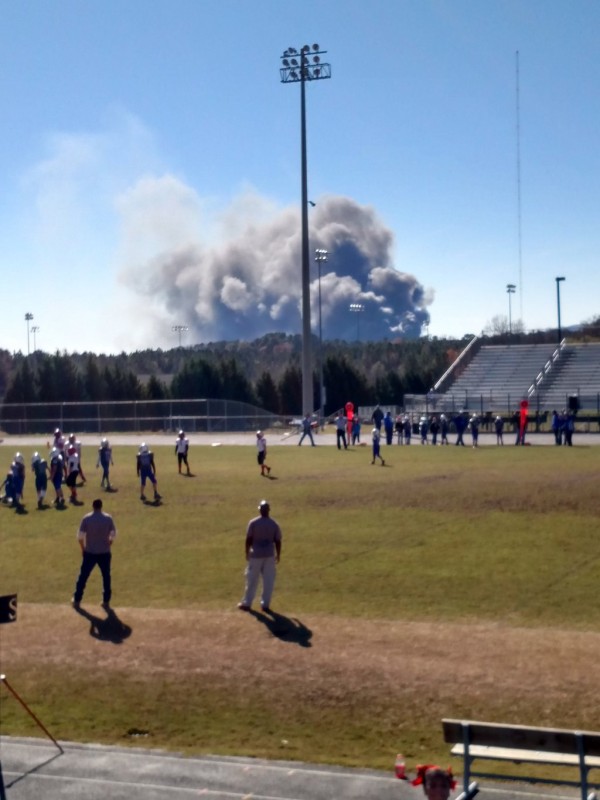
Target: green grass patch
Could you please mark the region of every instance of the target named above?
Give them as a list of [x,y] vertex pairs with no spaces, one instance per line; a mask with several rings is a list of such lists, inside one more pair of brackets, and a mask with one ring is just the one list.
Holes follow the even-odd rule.
[[[78,522],[96,496],[102,496],[119,529],[113,559],[114,608],[182,609],[221,613],[234,608],[243,591],[245,528],[260,499],[266,496],[283,531],[283,554],[273,606],[291,617],[331,617],[383,624],[387,621],[498,624],[536,629],[600,632],[599,568],[600,452],[599,448],[464,448],[384,447],[385,467],[371,465],[370,449],[273,447],[270,451],[271,479],[261,478],[253,447],[192,447],[190,457],[194,478],[179,476],[172,447],[155,448],[162,505],[141,504],[133,447],[115,447],[111,478],[118,492],[101,493],[98,470],[84,461],[89,483],[79,491],[85,507],[36,510],[32,477],[26,483],[27,514],[19,515],[0,505],[0,592],[19,592],[19,602],[65,604],[70,600],[79,565]],[[3,649],[2,659],[41,718],[64,739],[124,742],[137,741],[193,752],[218,752],[386,767],[399,739],[406,757],[446,757],[440,734],[439,718],[450,713],[509,721],[516,711],[531,724],[592,725],[598,705],[568,694],[550,710],[539,697],[491,696],[457,696],[436,687],[371,685],[367,671],[363,691],[345,692],[343,671],[331,685],[315,689],[306,675],[292,691],[278,692],[278,685],[253,688],[251,663],[248,682],[233,686],[225,672],[221,678],[117,670],[82,676],[22,653],[16,659]],[[34,734],[28,719],[4,701],[3,733]],[[92,575],[83,604],[100,601],[100,579]],[[135,648],[135,633],[122,647]],[[156,635],[168,641],[168,626]],[[265,659],[273,652],[263,643]]]

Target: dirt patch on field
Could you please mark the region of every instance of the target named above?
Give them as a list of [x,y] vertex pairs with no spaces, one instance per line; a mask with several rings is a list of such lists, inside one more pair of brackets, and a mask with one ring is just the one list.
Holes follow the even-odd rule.
[[107,621],[103,610],[89,606],[84,616],[67,607],[25,604],[19,607],[19,623],[2,627],[2,671],[25,667],[60,667],[67,673],[127,673],[139,679],[158,677],[202,677],[202,683],[222,687],[243,685],[251,671],[253,683],[263,679],[293,702],[318,693],[319,703],[333,706],[354,695],[373,702],[375,710],[389,702],[428,706],[428,716],[492,714],[513,711],[511,721],[527,724],[582,725],[598,717],[600,709],[600,634],[560,630],[514,628],[496,624],[446,624],[418,622],[378,622],[322,616],[303,617],[222,612],[174,610],[117,609],[117,618]]

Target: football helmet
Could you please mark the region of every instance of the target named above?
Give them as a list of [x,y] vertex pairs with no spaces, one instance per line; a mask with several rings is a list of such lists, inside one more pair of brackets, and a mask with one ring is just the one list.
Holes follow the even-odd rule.
[[32,456],[31,461],[31,465],[33,466],[38,462],[42,459],[41,458],[39,452],[35,452]]

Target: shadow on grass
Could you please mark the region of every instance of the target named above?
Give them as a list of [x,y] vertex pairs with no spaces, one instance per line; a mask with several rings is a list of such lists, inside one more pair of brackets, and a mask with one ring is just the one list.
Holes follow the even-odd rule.
[[155,498],[150,500],[146,499],[142,500],[143,505],[151,507],[158,507],[162,505],[162,498],[158,499]]
[[289,618],[272,610],[259,612],[250,609],[250,614],[259,622],[265,626],[274,637],[284,642],[295,644],[306,648],[311,647],[312,631],[296,618]]
[[88,612],[81,607],[74,610],[79,614],[90,622],[90,636],[101,641],[106,641],[115,644],[120,644],[131,635],[132,631],[131,627],[122,622],[117,616],[113,609],[107,610],[105,618],[101,618]]

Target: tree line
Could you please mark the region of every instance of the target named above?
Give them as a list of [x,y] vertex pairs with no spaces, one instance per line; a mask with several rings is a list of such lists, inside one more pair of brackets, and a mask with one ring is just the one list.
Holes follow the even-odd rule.
[[[28,356],[0,349],[0,393],[5,404],[180,399],[222,399],[246,402],[279,415],[300,414],[302,337],[272,332],[252,342],[220,342],[167,350],[147,350],[110,356],[90,353],[76,354],[36,352]],[[322,356],[323,381],[326,393],[325,414],[332,414],[349,400],[359,405],[402,405],[404,394],[426,394],[453,362],[471,337],[462,340],[430,338],[402,341],[355,342],[329,341],[320,344],[314,339],[313,407],[319,408],[319,363]],[[554,334],[547,331],[513,335],[509,340],[512,344],[539,341]],[[599,319],[582,327],[581,338],[596,338]],[[487,344],[506,344],[507,336],[486,336]]]
[[[7,404],[211,398],[243,401],[281,415],[298,414],[302,380],[300,364],[300,348],[281,346],[287,343],[281,341],[268,347],[255,347],[252,354],[253,369],[247,369],[247,347],[223,349],[219,352],[193,349],[168,355],[168,361],[177,364],[174,374],[161,374],[158,369],[163,353],[125,354],[112,358],[89,354],[79,355],[35,353],[29,356],[16,355],[7,377],[3,403]],[[323,354],[323,377],[326,390],[326,413],[333,413],[350,399],[357,404],[401,404],[404,393],[422,393],[427,391],[459,351],[444,344],[425,346],[425,340],[420,348],[378,343],[348,346],[331,344]],[[314,408],[319,408],[319,369],[313,372]],[[153,360],[151,375],[143,372]]]

